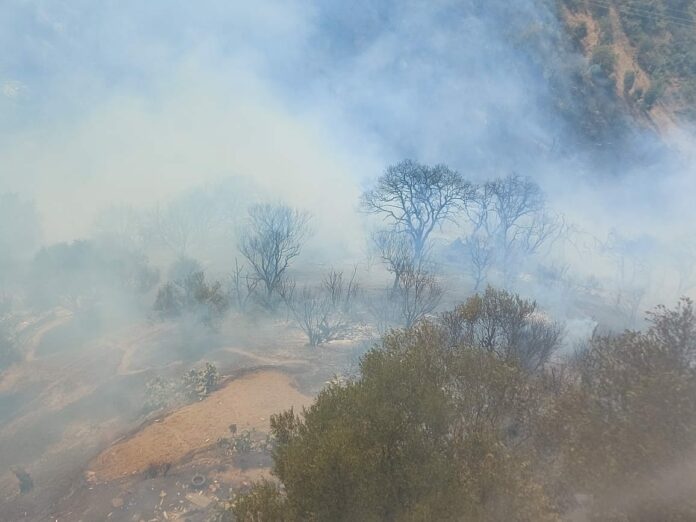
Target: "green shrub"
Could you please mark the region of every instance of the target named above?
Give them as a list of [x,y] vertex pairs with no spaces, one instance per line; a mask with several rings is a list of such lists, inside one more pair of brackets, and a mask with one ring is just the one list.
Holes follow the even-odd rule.
[[160,287],[153,307],[162,319],[170,319],[185,316],[193,317],[202,323],[212,328],[216,327],[223,317],[229,306],[228,298],[224,293],[220,282],[207,283],[203,272],[189,273],[184,279],[167,283]]
[[593,52],[591,62],[601,67],[603,73],[607,76],[611,76],[614,72],[616,61],[616,56],[613,50],[610,46],[602,45],[598,45]]
[[169,380],[164,379],[160,377],[156,377],[146,382],[145,389],[145,400],[143,410],[148,413],[154,411],[166,408],[176,403],[177,399],[177,393],[176,384]]
[[211,392],[215,390],[218,384],[219,376],[216,366],[208,362],[200,369],[192,369],[183,377],[183,389],[186,396],[192,399],[200,400],[208,396]]
[[664,91],[664,85],[661,81],[657,81],[652,83],[650,87],[646,93],[643,101],[645,109],[648,110],[652,109],[656,103],[662,95]]
[[554,512],[533,473],[533,458],[522,449],[522,441],[539,406],[534,376],[495,355],[461,345],[454,350],[444,329],[439,325],[425,322],[410,330],[392,333],[385,338],[382,348],[369,352],[362,361],[359,381],[331,384],[320,393],[315,403],[299,416],[292,410],[273,416],[270,422],[275,439],[274,472],[285,488],[283,493],[264,482],[254,488],[251,495],[236,505],[237,520],[329,520],[333,521],[424,520],[481,520],[534,521],[555,520]]
[[600,43],[603,45],[608,45],[612,44],[614,40],[614,36],[611,21],[608,16],[600,17],[599,21]]
[[[292,519],[289,516],[287,502],[285,498],[281,493],[277,485],[271,482],[265,480],[255,484],[250,493],[237,499],[231,510],[235,517],[233,520],[240,522],[284,522]],[[231,519],[220,518],[219,521],[224,522]]]

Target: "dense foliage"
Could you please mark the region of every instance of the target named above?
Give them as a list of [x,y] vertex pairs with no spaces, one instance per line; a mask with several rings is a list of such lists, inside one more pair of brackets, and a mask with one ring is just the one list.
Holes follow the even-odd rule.
[[[228,511],[242,521],[441,520],[522,521],[556,520],[573,512],[593,520],[693,520],[696,505],[689,457],[696,446],[696,319],[691,301],[684,300],[673,310],[659,308],[649,317],[650,327],[644,332],[627,332],[619,336],[596,338],[568,365],[548,364],[535,371],[520,366],[515,360],[461,335],[455,344],[446,320],[420,322],[415,328],[391,333],[362,359],[359,378],[349,383],[332,383],[320,393],[315,403],[300,415],[291,410],[272,417],[274,472],[280,484],[263,482],[232,504]],[[515,306],[515,296],[488,292],[453,312],[472,317],[472,310],[494,298]],[[532,305],[520,300],[518,309]]]
[[228,299],[223,293],[221,283],[217,282],[210,283],[206,282],[205,273],[201,271],[188,274],[182,279],[166,283],[158,291],[154,307],[155,311],[163,318],[191,317],[210,327],[216,326],[223,316],[228,307]]

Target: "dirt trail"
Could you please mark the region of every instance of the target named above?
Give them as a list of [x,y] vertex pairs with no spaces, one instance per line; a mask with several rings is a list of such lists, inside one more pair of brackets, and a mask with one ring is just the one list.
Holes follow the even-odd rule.
[[259,364],[268,365],[280,365],[284,366],[301,365],[305,365],[310,364],[310,361],[306,359],[293,357],[273,356],[264,356],[253,353],[249,351],[237,348],[225,348],[220,351],[236,354],[249,359]]
[[[608,11],[614,36],[613,50],[616,56],[616,92],[618,97],[626,98],[623,88],[623,80],[627,72],[632,71],[636,74],[634,88],[641,88],[645,93],[650,88],[651,82],[647,73],[640,67],[631,43],[623,28],[617,11],[613,7]],[[666,130],[676,127],[676,122],[672,116],[661,103],[657,103],[647,114],[652,123],[660,130]]]
[[152,463],[176,463],[193,452],[210,446],[220,438],[230,436],[229,425],[235,423],[239,430],[254,429],[267,432],[271,414],[293,407],[298,408],[311,403],[312,398],[299,392],[294,386],[291,377],[278,371],[260,371],[236,379],[204,400],[184,407],[160,420],[148,425],[134,435],[112,446],[91,462],[88,475],[97,482],[112,480],[142,472]]
[[151,327],[137,330],[127,341],[116,345],[123,353],[116,372],[118,376],[131,375],[151,370],[151,368],[131,369],[133,356],[138,350],[142,349],[143,343],[150,341],[159,337],[164,333],[173,329],[173,325],[159,325],[153,328]]
[[38,329],[25,341],[23,349],[24,349],[26,361],[30,362],[36,360],[36,351],[42,340],[45,335],[52,330],[68,322],[73,316],[72,312],[67,311],[55,312],[55,317],[48,321],[40,325]]
[[[610,45],[616,57],[614,77],[615,81],[614,89],[617,97],[624,100],[627,106],[636,118],[660,132],[666,132],[674,128],[677,124],[674,114],[661,100],[647,112],[643,110],[641,106],[632,101],[630,96],[624,92],[624,78],[627,72],[632,71],[636,74],[632,92],[639,88],[646,92],[650,87],[651,83],[649,75],[643,70],[638,62],[635,50],[623,28],[619,15],[615,7],[611,7],[608,12],[613,36],[613,41]],[[600,29],[596,19],[589,13],[585,11],[572,11],[563,6],[562,13],[569,26],[574,27],[584,24],[587,29],[587,34],[582,41],[585,56],[590,57],[594,49],[601,44]]]
[[20,331],[20,349],[24,357],[24,362],[29,364],[15,364],[0,374],[0,393],[11,393],[19,383],[36,381],[40,379],[42,373],[36,364],[39,360],[36,356],[36,351],[46,334],[72,320],[73,314],[66,310],[59,310],[50,315],[35,322],[25,324]]

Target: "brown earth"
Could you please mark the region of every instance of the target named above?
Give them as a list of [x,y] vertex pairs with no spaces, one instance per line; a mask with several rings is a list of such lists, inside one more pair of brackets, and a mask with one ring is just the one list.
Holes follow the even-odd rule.
[[[118,324],[106,334],[72,337],[74,317],[59,310],[44,317],[28,318],[20,329],[23,360],[0,375],[0,475],[0,522],[71,521],[106,520],[130,522],[138,512],[143,516],[134,520],[170,520],[174,513],[187,513],[185,520],[202,522],[218,500],[225,500],[261,477],[268,477],[272,461],[268,450],[256,449],[246,456],[216,442],[223,437],[230,438],[229,424],[237,424],[238,433],[249,429],[265,440],[271,414],[293,406],[307,405],[328,379],[353,367],[356,349],[362,349],[359,341],[333,344],[319,350],[306,347],[304,336],[285,321],[251,321],[232,315],[216,335],[202,333],[182,339],[178,324],[141,322]],[[205,361],[214,363],[227,378],[221,389],[205,400],[164,415],[157,420],[142,411],[147,379],[157,376],[177,381],[188,368],[200,366]],[[205,510],[189,499],[191,477],[198,472],[207,476],[210,486],[203,493],[210,505]],[[29,473],[35,485],[32,491],[21,495],[13,465]],[[141,471],[158,462],[172,464],[165,475],[154,477]],[[158,493],[163,490],[168,494],[163,502]],[[55,338],[68,338],[56,346]]]
[[102,453],[90,463],[88,474],[90,479],[98,482],[112,480],[143,472],[150,464],[176,463],[191,453],[216,443],[218,439],[230,436],[229,426],[236,423],[238,431],[255,429],[263,432],[269,429],[270,415],[292,407],[298,409],[312,402],[312,398],[298,391],[290,376],[279,371],[270,370],[255,372],[234,380],[202,401],[186,406],[151,424],[130,437],[115,444]]
[[[674,115],[674,107],[668,107],[663,100],[658,101],[650,110],[646,111],[632,103],[628,94],[624,92],[623,83],[625,74],[629,71],[633,71],[636,75],[633,90],[640,87],[645,93],[650,88],[651,82],[648,74],[640,66],[637,59],[636,52],[624,30],[615,7],[610,7],[609,13],[614,41],[610,45],[616,57],[614,77],[615,87],[615,93],[619,99],[622,99],[637,121],[642,122],[660,132],[668,132],[676,126],[676,119]],[[600,43],[600,31],[597,22],[588,11],[572,11],[563,6],[562,13],[566,23],[570,28],[584,23],[587,28],[587,35],[582,41],[583,52],[588,58]]]

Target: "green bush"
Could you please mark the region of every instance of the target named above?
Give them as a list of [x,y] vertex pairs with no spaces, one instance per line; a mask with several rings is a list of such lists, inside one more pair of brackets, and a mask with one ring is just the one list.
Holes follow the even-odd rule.
[[611,76],[614,72],[616,61],[616,56],[611,46],[599,45],[593,51],[591,62],[601,67],[603,73],[607,76]]
[[191,399],[200,400],[206,397],[217,388],[219,380],[219,374],[216,366],[206,361],[205,367],[198,369],[192,369],[183,377],[183,390],[185,395]]
[[557,519],[551,504],[535,476],[535,460],[524,442],[540,405],[538,378],[490,353],[461,345],[453,350],[444,327],[426,322],[411,330],[392,333],[384,339],[382,348],[371,351],[362,359],[360,380],[331,384],[320,393],[315,403],[299,416],[292,410],[272,417],[274,473],[285,487],[282,494],[269,483],[258,484],[249,496],[237,502],[234,511],[239,520],[335,521],[426,520],[474,520],[540,521]]
[[659,81],[653,82],[653,83],[645,94],[643,102],[646,110],[651,110],[662,95],[664,91],[664,84]]
[[186,316],[192,317],[209,327],[214,328],[221,321],[229,306],[228,298],[224,293],[220,282],[207,283],[203,272],[189,273],[184,279],[167,283],[160,287],[153,307],[162,319],[168,319]]
[[604,16],[599,19],[600,44],[605,45],[609,45],[613,43],[614,39],[613,29],[611,23],[611,21],[608,16]]
[[225,511],[222,512],[219,518],[214,519],[215,522],[225,522],[233,520],[237,522],[284,522],[293,520],[289,513],[286,499],[281,493],[276,484],[265,480],[256,484],[250,493],[239,498],[233,504],[232,509],[226,513],[232,512],[235,518],[224,518]]
[[[585,493],[587,521],[696,520],[696,498],[691,478],[696,468],[691,457],[696,442],[696,318],[693,303],[685,298],[673,309],[659,307],[649,315],[647,330],[591,339],[586,348],[567,361],[534,373],[516,366],[504,353],[486,350],[485,335],[499,327],[482,328],[473,336],[484,342],[477,347],[467,346],[469,335],[453,335],[451,318],[421,323],[415,328],[391,333],[361,360],[359,379],[346,383],[330,383],[300,416],[292,410],[272,416],[274,473],[281,485],[263,481],[223,510],[220,520],[293,522],[298,521],[506,521],[517,522],[563,520],[577,508],[577,492]],[[456,312],[464,317],[477,316],[480,297]],[[499,324],[508,324],[500,310]]]

